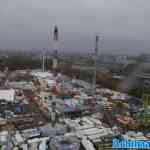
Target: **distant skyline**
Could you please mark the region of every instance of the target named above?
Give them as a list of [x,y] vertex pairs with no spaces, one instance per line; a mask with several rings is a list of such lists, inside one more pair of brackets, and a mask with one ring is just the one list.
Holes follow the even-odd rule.
[[[104,42],[102,50],[101,48],[102,53],[146,53],[150,53],[150,41],[149,43],[150,35],[150,8],[150,0],[43,0],[45,1],[39,0],[0,0],[0,49],[42,49],[43,47],[47,48],[52,49],[52,35],[53,29],[55,24],[57,24],[59,29],[60,37],[60,50],[62,51],[79,52],[83,51],[88,53],[93,51],[94,47],[94,41],[95,35],[102,35]],[[51,39],[48,43],[48,37],[49,33]]]

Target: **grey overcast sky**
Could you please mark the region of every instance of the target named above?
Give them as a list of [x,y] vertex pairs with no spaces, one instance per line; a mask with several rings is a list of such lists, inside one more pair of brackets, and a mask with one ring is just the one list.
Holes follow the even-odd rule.
[[[88,52],[92,51],[94,44],[94,36],[97,34],[101,34],[104,40],[102,52],[106,52],[115,53],[113,52],[122,53],[141,53],[150,51],[150,0],[0,0],[0,48],[16,49],[23,48],[27,49],[48,47],[48,33],[52,32],[53,26],[56,24],[58,24],[60,35],[60,46],[62,51],[80,51]],[[52,43],[50,40],[49,44],[50,50],[52,46]]]

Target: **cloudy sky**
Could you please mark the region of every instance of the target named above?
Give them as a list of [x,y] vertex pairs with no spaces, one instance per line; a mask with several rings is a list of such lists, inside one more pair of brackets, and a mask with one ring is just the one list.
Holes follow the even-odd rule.
[[148,0],[0,0],[0,48],[9,48],[7,49],[15,48],[17,49],[22,48],[33,49],[37,48],[39,49],[44,47],[48,48],[48,43],[51,50],[52,46],[52,41],[48,42],[48,37],[48,33],[52,33],[53,27],[56,23],[58,25],[60,34],[60,46],[62,51],[82,51],[87,52],[92,51],[94,44],[94,36],[97,34],[101,35],[104,42],[102,48],[102,52],[113,53],[115,52],[120,53],[135,53],[150,52],[150,1]]

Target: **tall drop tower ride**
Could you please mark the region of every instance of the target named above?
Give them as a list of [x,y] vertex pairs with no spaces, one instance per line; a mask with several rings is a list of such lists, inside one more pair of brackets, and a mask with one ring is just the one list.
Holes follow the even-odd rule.
[[99,36],[96,36],[95,41],[95,45],[94,58],[94,68],[93,81],[93,91],[95,94],[96,87],[96,83],[97,69],[97,60],[99,48]]
[[[59,67],[58,64],[58,57],[59,43],[59,36],[58,29],[57,25],[54,26],[53,35],[53,52],[52,67],[54,75],[55,76],[57,76],[57,72]],[[55,126],[56,122],[56,98],[57,97],[53,96],[52,109],[51,113],[50,114],[51,119],[52,123],[52,126]]]
[[59,43],[59,36],[58,29],[57,25],[54,26],[53,37],[53,58],[52,67],[54,72],[56,73],[58,68],[58,57]]

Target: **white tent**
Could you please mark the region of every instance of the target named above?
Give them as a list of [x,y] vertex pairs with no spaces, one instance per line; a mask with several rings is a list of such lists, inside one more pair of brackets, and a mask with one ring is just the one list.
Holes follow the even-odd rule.
[[82,139],[82,141],[81,141],[83,145],[86,150],[95,150],[94,146],[93,145],[90,141],[86,139]]
[[15,90],[13,89],[7,89],[9,90],[5,89],[7,90],[0,90],[0,100],[4,100],[13,102],[15,98]]

